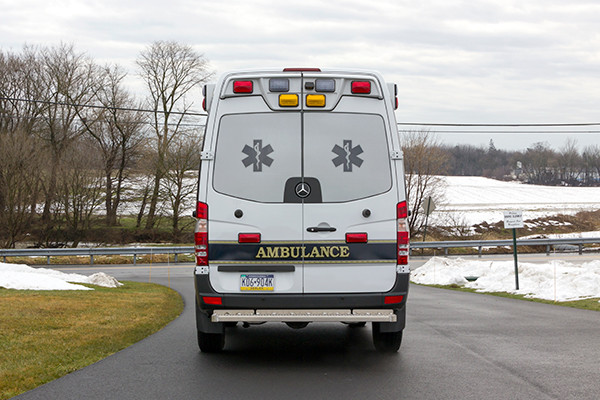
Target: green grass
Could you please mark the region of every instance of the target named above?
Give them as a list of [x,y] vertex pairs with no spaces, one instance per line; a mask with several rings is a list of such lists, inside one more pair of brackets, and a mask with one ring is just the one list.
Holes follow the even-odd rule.
[[98,361],[156,332],[180,314],[183,309],[182,298],[173,290],[159,285],[147,283],[125,282],[124,286],[117,288],[103,288],[89,285],[95,291],[33,291],[0,289],[0,377],[0,399],[7,399]]
[[557,302],[550,300],[531,298],[525,297],[525,295],[514,294],[505,292],[479,292],[474,289],[466,288],[456,284],[450,285],[422,285],[433,287],[452,290],[482,294],[491,295],[500,297],[516,299],[548,304],[552,304],[562,306],[583,309],[596,311],[600,311],[600,298],[592,298],[575,301]]

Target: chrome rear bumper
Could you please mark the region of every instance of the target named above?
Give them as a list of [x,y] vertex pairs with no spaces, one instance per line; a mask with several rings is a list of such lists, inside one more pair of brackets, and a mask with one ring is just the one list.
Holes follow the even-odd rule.
[[246,322],[250,323],[271,322],[344,322],[348,323],[359,322],[397,322],[397,317],[392,309],[368,310],[362,309],[308,310],[298,309],[300,310],[287,309],[285,310],[214,310],[210,320],[213,322]]

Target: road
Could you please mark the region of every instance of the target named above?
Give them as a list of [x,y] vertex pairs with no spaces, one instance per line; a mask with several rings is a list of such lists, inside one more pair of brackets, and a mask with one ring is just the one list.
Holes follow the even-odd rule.
[[156,282],[171,286],[184,296],[185,308],[181,316],[156,334],[104,360],[19,396],[23,399],[332,399],[596,399],[600,392],[600,313],[470,293],[457,292],[412,285],[410,290],[407,323],[402,346],[398,354],[389,355],[376,353],[372,344],[370,328],[350,328],[340,324],[312,324],[303,330],[293,330],[281,323],[229,329],[224,353],[207,355],[199,352],[196,341],[193,299],[192,266],[154,266],[68,267],[69,271],[87,274],[101,270],[121,279]]

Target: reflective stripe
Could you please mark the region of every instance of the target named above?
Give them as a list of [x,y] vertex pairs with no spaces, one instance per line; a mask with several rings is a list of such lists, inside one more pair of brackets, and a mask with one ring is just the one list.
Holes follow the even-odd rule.
[[386,262],[396,262],[396,242],[390,241],[387,242],[351,243],[329,242],[307,243],[303,245],[299,243],[273,243],[249,244],[227,243],[209,243],[209,253],[211,262],[237,261],[265,263],[265,262],[298,261],[308,263],[326,263],[335,262],[344,263],[348,262],[359,263]]

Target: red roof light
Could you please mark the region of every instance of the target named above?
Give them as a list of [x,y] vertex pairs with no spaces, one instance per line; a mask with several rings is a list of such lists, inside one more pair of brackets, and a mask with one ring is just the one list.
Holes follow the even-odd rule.
[[352,84],[351,90],[353,94],[370,94],[371,92],[371,82],[367,81],[353,81]]
[[251,81],[234,81],[233,86],[233,92],[236,93],[253,93],[253,82]]

